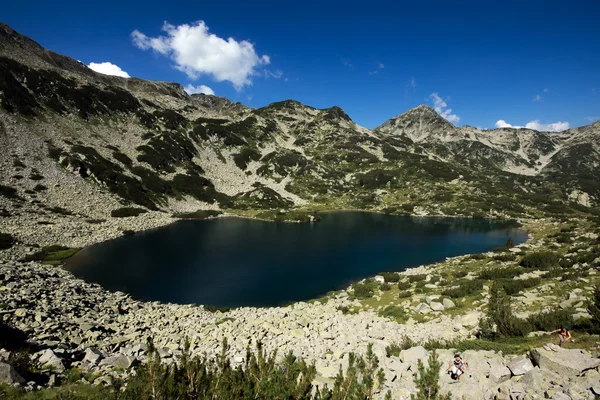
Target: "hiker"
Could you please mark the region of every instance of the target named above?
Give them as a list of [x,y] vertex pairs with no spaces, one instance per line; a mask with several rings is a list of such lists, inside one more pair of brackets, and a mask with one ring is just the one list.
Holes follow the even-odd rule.
[[559,346],[562,347],[566,340],[567,341],[572,340],[572,336],[568,326],[567,327],[566,325],[549,333],[551,334],[558,333],[559,341]]
[[454,355],[454,359],[449,361],[448,366],[448,372],[453,380],[459,381],[461,376],[464,372],[465,368],[468,368],[468,364],[464,362],[461,356],[458,353]]

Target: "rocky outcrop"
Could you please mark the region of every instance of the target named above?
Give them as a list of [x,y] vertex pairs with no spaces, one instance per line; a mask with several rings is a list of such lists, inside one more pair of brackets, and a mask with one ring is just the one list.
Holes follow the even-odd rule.
[[587,371],[597,369],[600,365],[600,358],[593,359],[589,353],[583,350],[575,349],[564,349],[554,345],[550,345],[543,348],[538,348],[531,351],[532,357],[536,365],[543,369],[549,370],[561,375],[571,376],[580,376]]
[[0,383],[15,384],[21,384],[25,382],[25,381],[15,370],[12,366],[4,362],[0,362]]

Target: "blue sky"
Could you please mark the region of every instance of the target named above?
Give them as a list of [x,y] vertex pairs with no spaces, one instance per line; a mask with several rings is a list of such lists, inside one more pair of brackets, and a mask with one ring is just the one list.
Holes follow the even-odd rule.
[[372,128],[418,104],[429,104],[455,124],[492,128],[498,124],[558,130],[588,124],[600,115],[600,0],[552,1],[476,1],[321,1],[149,1],[56,2],[32,0],[3,5],[0,20],[48,48],[86,63],[97,63],[104,72],[124,71],[131,76],[154,80],[174,81],[197,88],[204,84],[217,94],[256,108],[285,99],[294,99],[318,108],[340,105],[358,124]]

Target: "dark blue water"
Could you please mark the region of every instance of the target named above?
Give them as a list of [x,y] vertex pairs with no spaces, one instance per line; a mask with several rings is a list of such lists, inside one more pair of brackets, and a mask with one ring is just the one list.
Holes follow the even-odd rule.
[[442,260],[446,257],[486,251],[504,244],[509,236],[518,244],[526,240],[526,233],[507,221],[439,218],[412,218],[360,212],[323,213],[321,222],[298,224],[265,222],[236,218],[222,218],[204,221],[183,221],[164,227],[92,246],[81,251],[66,264],[68,269],[85,280],[98,283],[107,289],[123,291],[143,300],[183,303],[209,304],[220,306],[271,306],[318,297],[330,291],[346,287],[350,282],[385,271],[401,271],[407,268]]

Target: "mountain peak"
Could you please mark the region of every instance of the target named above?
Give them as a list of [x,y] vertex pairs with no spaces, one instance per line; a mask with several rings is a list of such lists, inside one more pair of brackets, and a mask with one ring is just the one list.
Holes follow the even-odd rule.
[[440,115],[432,108],[426,105],[422,104],[409,110],[390,119],[375,129],[381,132],[396,135],[400,135],[404,134],[417,143],[430,137],[446,138],[453,135],[456,127]]

